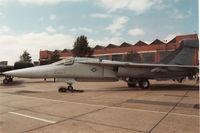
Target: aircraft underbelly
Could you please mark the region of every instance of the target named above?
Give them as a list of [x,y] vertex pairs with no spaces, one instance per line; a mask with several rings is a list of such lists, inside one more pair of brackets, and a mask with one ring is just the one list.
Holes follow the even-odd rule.
[[134,67],[136,68],[130,68],[120,67],[118,70],[118,74],[117,72],[118,77],[126,77],[141,78],[153,79],[160,78],[170,78],[179,77],[183,77],[187,75],[187,71],[174,71],[170,70],[172,71],[160,72],[151,72],[152,69],[150,68],[140,68]]
[[142,77],[148,77],[150,73],[150,70],[147,68],[131,68],[123,67],[119,67],[117,75],[120,77],[139,77],[137,78]]
[[159,73],[153,73],[151,76],[151,77],[156,78],[174,78],[183,77],[187,76],[187,72],[180,71],[180,72],[173,71],[171,72],[165,72],[161,73],[163,72]]
[[118,78],[77,78],[74,80],[81,82],[113,82],[118,81]]

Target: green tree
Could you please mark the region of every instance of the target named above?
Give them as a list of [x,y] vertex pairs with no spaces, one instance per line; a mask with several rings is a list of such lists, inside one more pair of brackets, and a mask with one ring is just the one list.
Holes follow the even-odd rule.
[[93,49],[90,47],[89,47],[87,39],[87,37],[83,35],[79,36],[81,37],[78,37],[74,43],[74,45],[72,51],[73,55],[77,57],[82,57],[91,56],[93,53]]
[[136,51],[132,51],[130,52],[125,56],[124,61],[131,62],[139,63],[140,62],[140,58],[138,53]]
[[26,49],[20,57],[20,62],[29,62],[29,63],[33,60],[30,58],[33,58],[29,55],[31,54],[27,52],[27,51]]

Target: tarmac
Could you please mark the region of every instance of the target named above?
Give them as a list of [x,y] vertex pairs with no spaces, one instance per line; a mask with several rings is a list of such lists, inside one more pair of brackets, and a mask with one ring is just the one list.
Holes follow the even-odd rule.
[[77,82],[72,86],[76,89],[83,90],[85,91],[81,93],[59,93],[58,88],[67,85],[64,83],[54,83],[52,78],[45,81],[42,79],[32,79],[14,78],[14,82],[8,85],[3,85],[2,83],[3,77],[0,77],[0,132],[3,133],[199,133],[200,124],[199,123],[200,118],[199,113],[199,83],[191,80],[185,81],[181,84],[173,81],[165,81],[159,82],[152,80],[150,81],[151,85],[149,89],[144,90],[137,87],[133,88],[128,88],[126,83],[122,81],[106,83],[88,82]]

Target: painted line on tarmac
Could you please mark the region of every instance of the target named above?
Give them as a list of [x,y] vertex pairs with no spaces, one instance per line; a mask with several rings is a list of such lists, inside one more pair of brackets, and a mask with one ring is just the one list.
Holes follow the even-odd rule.
[[52,121],[40,118],[27,115],[14,112],[10,112],[8,113],[12,114],[25,117],[33,119],[38,120],[45,122],[52,123],[57,123],[54,121]]
[[192,117],[196,117],[200,118],[200,116],[198,115],[185,114],[177,113],[169,113],[169,115],[174,115],[185,116]]
[[[155,113],[166,114],[169,112],[155,111],[151,110],[137,109],[122,107],[104,106],[106,105],[91,104],[83,103],[75,102],[67,101],[57,100],[46,98],[38,98],[40,99],[55,101],[59,102],[68,103],[77,104],[90,106],[103,107],[109,108],[113,109],[111,108],[116,109],[126,110],[135,111],[146,112]],[[194,117],[200,117],[199,115],[182,114],[180,113],[170,113],[168,114],[175,115],[185,116]],[[32,98],[36,98],[38,97],[30,97]]]
[[[145,112],[156,113],[162,114],[166,114],[169,112],[155,111],[151,110],[137,109],[122,107],[106,106],[106,105],[90,104],[86,103],[74,102],[68,101],[58,100],[47,98],[36,97],[28,96],[24,96],[22,97],[32,98],[46,100],[48,100],[56,102],[68,103],[77,104],[91,106],[99,107],[103,107],[117,109],[135,111]],[[183,114],[181,113],[170,113],[168,114],[175,115],[190,117],[196,117],[200,118],[200,116],[198,115]]]

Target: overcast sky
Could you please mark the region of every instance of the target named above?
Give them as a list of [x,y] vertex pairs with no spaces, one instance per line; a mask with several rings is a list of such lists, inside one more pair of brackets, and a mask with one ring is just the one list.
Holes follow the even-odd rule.
[[86,35],[89,41],[89,45],[93,47],[96,45],[101,45],[105,46],[110,43],[119,45],[124,42],[127,42],[133,44],[140,40],[150,43],[157,38],[161,40],[168,40],[168,41],[177,35],[184,34],[191,34],[198,33],[198,0],[0,0],[0,61],[7,60],[10,65],[19,60],[19,56],[26,50],[30,53],[34,61],[38,61],[39,57],[39,51],[42,50],[71,49],[76,38],[81,35]]

